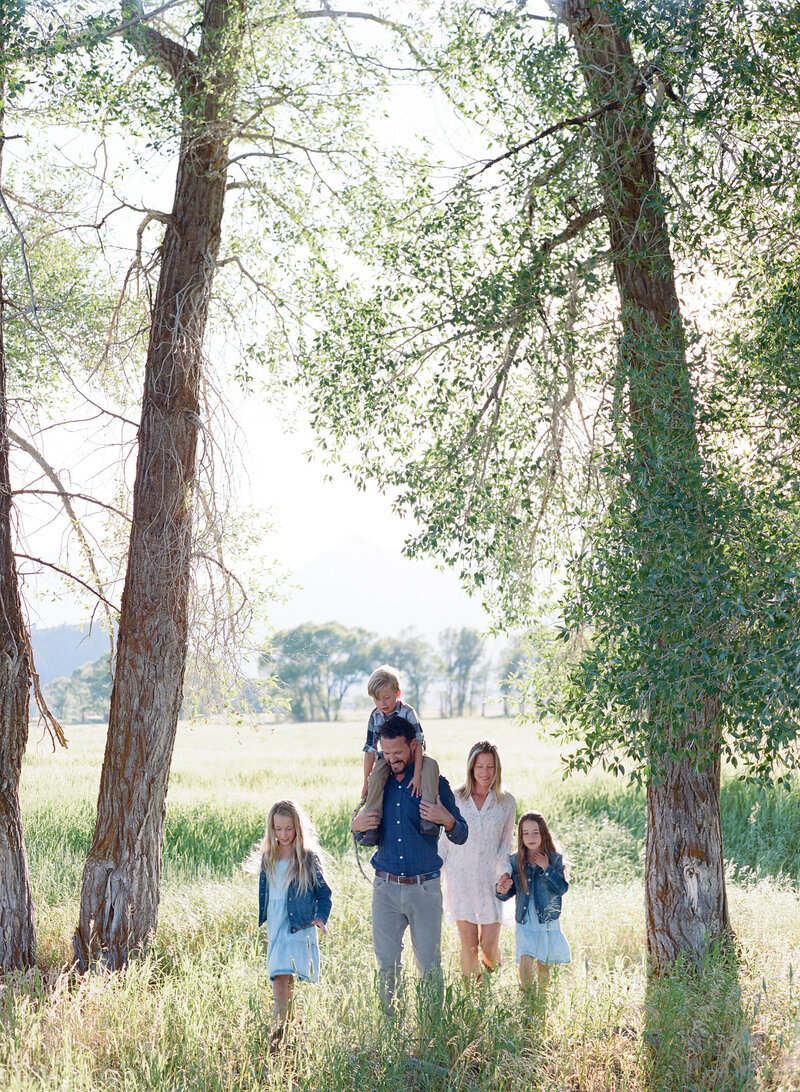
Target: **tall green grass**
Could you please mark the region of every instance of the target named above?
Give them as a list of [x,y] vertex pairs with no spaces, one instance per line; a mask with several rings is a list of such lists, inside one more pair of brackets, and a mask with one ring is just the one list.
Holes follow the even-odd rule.
[[[697,1092],[798,1092],[798,974],[800,963],[797,830],[800,819],[796,787],[769,792],[726,781],[723,805],[731,877],[730,900],[739,949],[739,962],[712,961],[701,978],[679,971],[660,983],[647,980],[641,885],[645,809],[641,792],[599,774],[563,783],[554,746],[503,720],[425,722],[429,745],[454,785],[460,780],[468,747],[478,738],[495,738],[501,748],[506,783],[522,809],[542,809],[573,862],[572,886],[564,901],[564,929],[572,944],[573,964],[559,971],[544,1007],[523,998],[516,983],[512,930],[503,930],[504,965],[484,988],[466,991],[458,975],[456,930],[444,929],[446,988],[443,1005],[427,1006],[410,971],[402,1019],[389,1024],[378,1008],[370,936],[370,887],[357,870],[349,834],[349,817],[360,785],[361,724],[281,726],[235,731],[221,723],[180,729],[171,779],[164,853],[164,885],[158,932],[149,954],[122,975],[75,980],[61,970],[69,962],[83,857],[91,836],[103,741],[98,728],[75,729],[68,753],[32,748],[24,770],[23,809],[38,919],[40,970],[0,988],[0,1087],[17,1092],[56,1092],[296,1089],[321,1090],[525,1090]],[[322,943],[322,981],[318,987],[298,987],[298,1019],[282,1054],[270,1056],[266,1028],[270,1006],[263,931],[256,928],[256,881],[239,867],[253,842],[260,838],[270,803],[290,795],[307,807],[333,860],[334,911],[329,935]]]

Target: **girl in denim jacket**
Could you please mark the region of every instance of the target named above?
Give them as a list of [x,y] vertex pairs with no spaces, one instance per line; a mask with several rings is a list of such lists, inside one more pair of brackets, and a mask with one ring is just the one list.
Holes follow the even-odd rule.
[[540,992],[546,988],[549,976],[549,965],[572,961],[569,945],[560,927],[561,897],[569,888],[563,857],[558,851],[543,816],[537,812],[527,812],[519,819],[517,835],[517,852],[510,857],[511,871],[503,874],[496,886],[497,897],[503,901],[516,894],[516,955],[522,987],[527,990],[533,986],[535,964]]
[[281,1041],[291,1014],[295,979],[317,982],[319,973],[318,929],[324,936],[331,909],[331,890],[324,878],[316,836],[310,823],[298,805],[290,800],[281,800],[273,805],[269,812],[264,838],[254,853],[260,866],[259,887],[259,926],[266,921],[268,936],[267,967],[273,991],[273,1026],[271,1040],[273,1050]]

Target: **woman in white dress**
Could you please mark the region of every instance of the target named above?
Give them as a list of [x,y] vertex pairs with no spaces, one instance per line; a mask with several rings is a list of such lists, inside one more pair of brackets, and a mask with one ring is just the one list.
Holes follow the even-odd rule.
[[499,940],[504,911],[495,894],[495,884],[506,870],[515,824],[516,801],[512,795],[502,791],[500,758],[496,744],[480,740],[469,751],[465,783],[456,790],[456,798],[470,834],[463,845],[455,845],[445,838],[440,839],[439,853],[443,860],[442,877],[445,920],[457,923],[461,944],[460,964],[463,975],[467,978],[481,974],[481,965],[491,971],[500,963]]

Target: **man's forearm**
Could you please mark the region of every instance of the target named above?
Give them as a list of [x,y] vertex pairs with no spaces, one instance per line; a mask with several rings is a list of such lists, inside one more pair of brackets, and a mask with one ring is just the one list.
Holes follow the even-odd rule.
[[442,805],[447,811],[452,821],[452,825],[444,824],[445,833],[450,841],[455,844],[463,844],[468,838],[468,825],[459,812],[454,795],[447,784],[440,781],[440,798]]

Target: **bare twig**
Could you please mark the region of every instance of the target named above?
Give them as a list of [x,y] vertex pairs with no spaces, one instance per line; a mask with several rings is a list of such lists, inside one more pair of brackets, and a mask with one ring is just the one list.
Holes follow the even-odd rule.
[[130,516],[117,508],[89,495],[70,492],[65,494],[58,490],[32,489],[20,489],[11,491],[11,496],[28,495],[42,496],[55,495],[62,497],[66,495],[73,499],[82,500],[103,508],[124,519],[130,523]]
[[36,669],[34,655],[28,627],[24,626],[22,631],[30,668],[30,673],[36,705],[38,710],[52,741],[54,752],[57,743],[66,748],[69,743],[60,723],[51,711],[42,691],[38,672]]
[[[103,583],[96,567],[93,554],[76,513],[72,505],[70,495],[63,485],[58,474],[37,449],[25,439],[9,429],[8,432],[9,438],[38,464],[55,487],[74,529],[96,584],[93,588],[72,574],[65,573],[94,593],[106,606],[110,645],[110,656],[113,661],[113,624],[112,611],[116,612],[116,608],[102,595]],[[54,570],[58,566],[50,565]]]
[[43,559],[21,552],[15,552],[14,557],[28,560],[59,573],[78,584],[79,584],[90,592],[111,611],[117,611],[118,607],[105,598],[100,592],[71,572]]
[[6,200],[2,189],[0,189],[0,200],[7,217],[19,239],[20,252],[31,303],[31,312],[37,321],[37,307],[32,277],[27,255],[27,243],[24,234],[18,224]]
[[335,10],[328,7],[324,9],[294,13],[299,20],[307,20],[319,18],[347,19],[362,20],[376,23],[395,31],[402,39],[412,55],[419,64],[427,70],[432,69],[424,57],[416,48],[407,31],[402,25],[383,17],[371,13],[348,10]]
[[508,150],[501,155],[488,161],[478,170],[467,176],[466,181],[470,181],[478,177],[494,166],[515,156],[524,150],[551,135],[565,128],[586,125],[591,121],[613,110],[619,109],[627,103],[639,99],[646,89],[646,83],[641,83],[634,88],[630,96],[626,100],[618,99],[612,100],[582,115],[565,119],[550,126],[541,131],[527,141]]

